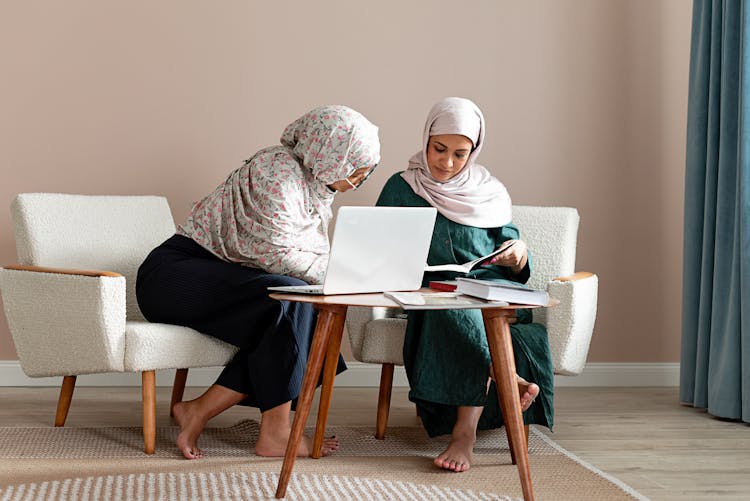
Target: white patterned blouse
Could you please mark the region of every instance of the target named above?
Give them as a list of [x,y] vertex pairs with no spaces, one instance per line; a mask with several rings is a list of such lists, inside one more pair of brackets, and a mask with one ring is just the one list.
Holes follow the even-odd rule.
[[333,193],[326,185],[345,178],[358,168],[375,166],[379,162],[380,150],[377,127],[356,111],[344,106],[324,106],[309,112],[288,126],[281,137],[281,145],[262,149],[229,175],[212,193],[194,204],[185,224],[178,227],[177,233],[189,237],[221,259],[261,269],[270,273],[288,275],[312,283],[322,283],[329,251],[328,225],[332,216]]

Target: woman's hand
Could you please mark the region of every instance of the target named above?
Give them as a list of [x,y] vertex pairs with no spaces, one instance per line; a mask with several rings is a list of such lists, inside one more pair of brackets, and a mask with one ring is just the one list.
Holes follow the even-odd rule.
[[504,246],[511,242],[510,247],[498,254],[488,261],[488,264],[490,264],[509,267],[514,274],[517,274],[521,272],[527,263],[527,245],[521,240],[511,240],[503,243]]

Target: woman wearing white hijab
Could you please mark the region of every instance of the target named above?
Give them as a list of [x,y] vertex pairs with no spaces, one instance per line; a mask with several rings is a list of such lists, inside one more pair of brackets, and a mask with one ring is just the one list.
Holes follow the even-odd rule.
[[[266,287],[322,282],[329,253],[328,229],[334,194],[358,187],[380,161],[378,129],[358,112],[343,106],[326,106],[312,110],[288,126],[283,133],[279,145],[262,149],[229,175],[212,193],[195,203],[186,222],[178,228],[177,233],[151,252],[139,269],[136,288],[140,310],[149,321],[187,326],[236,346],[239,350],[222,372],[215,384],[195,400],[174,405],[174,416],[181,429],[176,443],[187,460],[203,457],[197,441],[207,421],[237,403],[261,408],[260,430],[255,451],[260,456],[283,456],[291,429],[290,416],[292,400],[298,397],[313,333],[315,313],[311,305],[270,300]],[[335,439],[324,440],[323,455],[339,448]],[[312,443],[305,437],[298,454],[309,455]],[[346,369],[341,358],[338,371]]]
[[[467,262],[488,254],[509,241],[514,241],[511,247],[465,277],[503,279],[524,283],[529,279],[531,262],[528,251],[512,221],[511,200],[503,184],[476,161],[485,139],[484,116],[471,100],[460,98],[446,98],[433,105],[425,124],[422,149],[410,159],[408,169],[391,177],[383,188],[377,204],[388,206],[435,206],[438,212],[428,259],[430,265]],[[422,422],[430,437],[451,433],[450,445],[433,461],[438,467],[458,472],[470,468],[477,429],[490,429],[502,426],[502,416],[493,382],[488,386],[491,360],[480,310],[439,310],[409,312],[404,351],[404,363],[410,386],[409,399],[416,403]],[[517,321],[511,328],[524,421],[551,427],[553,418],[553,370],[545,326],[531,322],[529,311],[519,310]],[[452,279],[459,275],[455,272],[425,273],[424,281]]]

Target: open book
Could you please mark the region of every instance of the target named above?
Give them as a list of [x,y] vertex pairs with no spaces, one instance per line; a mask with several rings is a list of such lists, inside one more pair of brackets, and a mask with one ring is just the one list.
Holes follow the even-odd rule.
[[507,242],[499,248],[489,254],[463,264],[447,264],[441,265],[425,266],[424,271],[453,271],[461,273],[468,273],[486,261],[508,249],[515,244],[515,240]]
[[504,302],[490,302],[453,292],[426,292],[416,291],[414,292],[385,292],[384,296],[396,302],[405,310],[426,310],[449,309],[467,309],[476,308],[482,305],[495,304],[501,306],[508,304]]

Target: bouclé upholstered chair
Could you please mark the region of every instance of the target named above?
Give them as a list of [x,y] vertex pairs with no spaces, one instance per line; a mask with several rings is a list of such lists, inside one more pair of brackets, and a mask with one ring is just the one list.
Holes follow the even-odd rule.
[[0,288],[9,327],[23,371],[30,377],[64,376],[54,426],[64,426],[72,397],[77,375],[119,372],[142,373],[144,451],[148,454],[154,453],[156,429],[155,370],[177,369],[170,408],[181,400],[189,367],[225,366],[235,352],[235,347],[188,328],[145,321],[138,307],[134,291],[137,269],[149,251],[174,233],[175,227],[167,199],[155,196],[95,196],[41,193],[29,193],[16,196],[11,207],[19,264],[0,268]]
[[[534,320],[547,326],[555,373],[563,375],[576,375],[583,371],[593,330],[597,307],[598,277],[588,272],[574,273],[579,216],[576,209],[564,207],[513,206],[513,221],[520,231],[520,238],[527,243],[532,255],[532,272],[528,285],[536,289],[546,290],[551,297],[560,300],[560,305],[547,309],[533,309]],[[360,361],[382,365],[375,437],[383,439],[386,430],[395,365],[404,365],[402,352],[406,323],[401,310],[381,308],[349,308],[346,323],[354,357]]]

